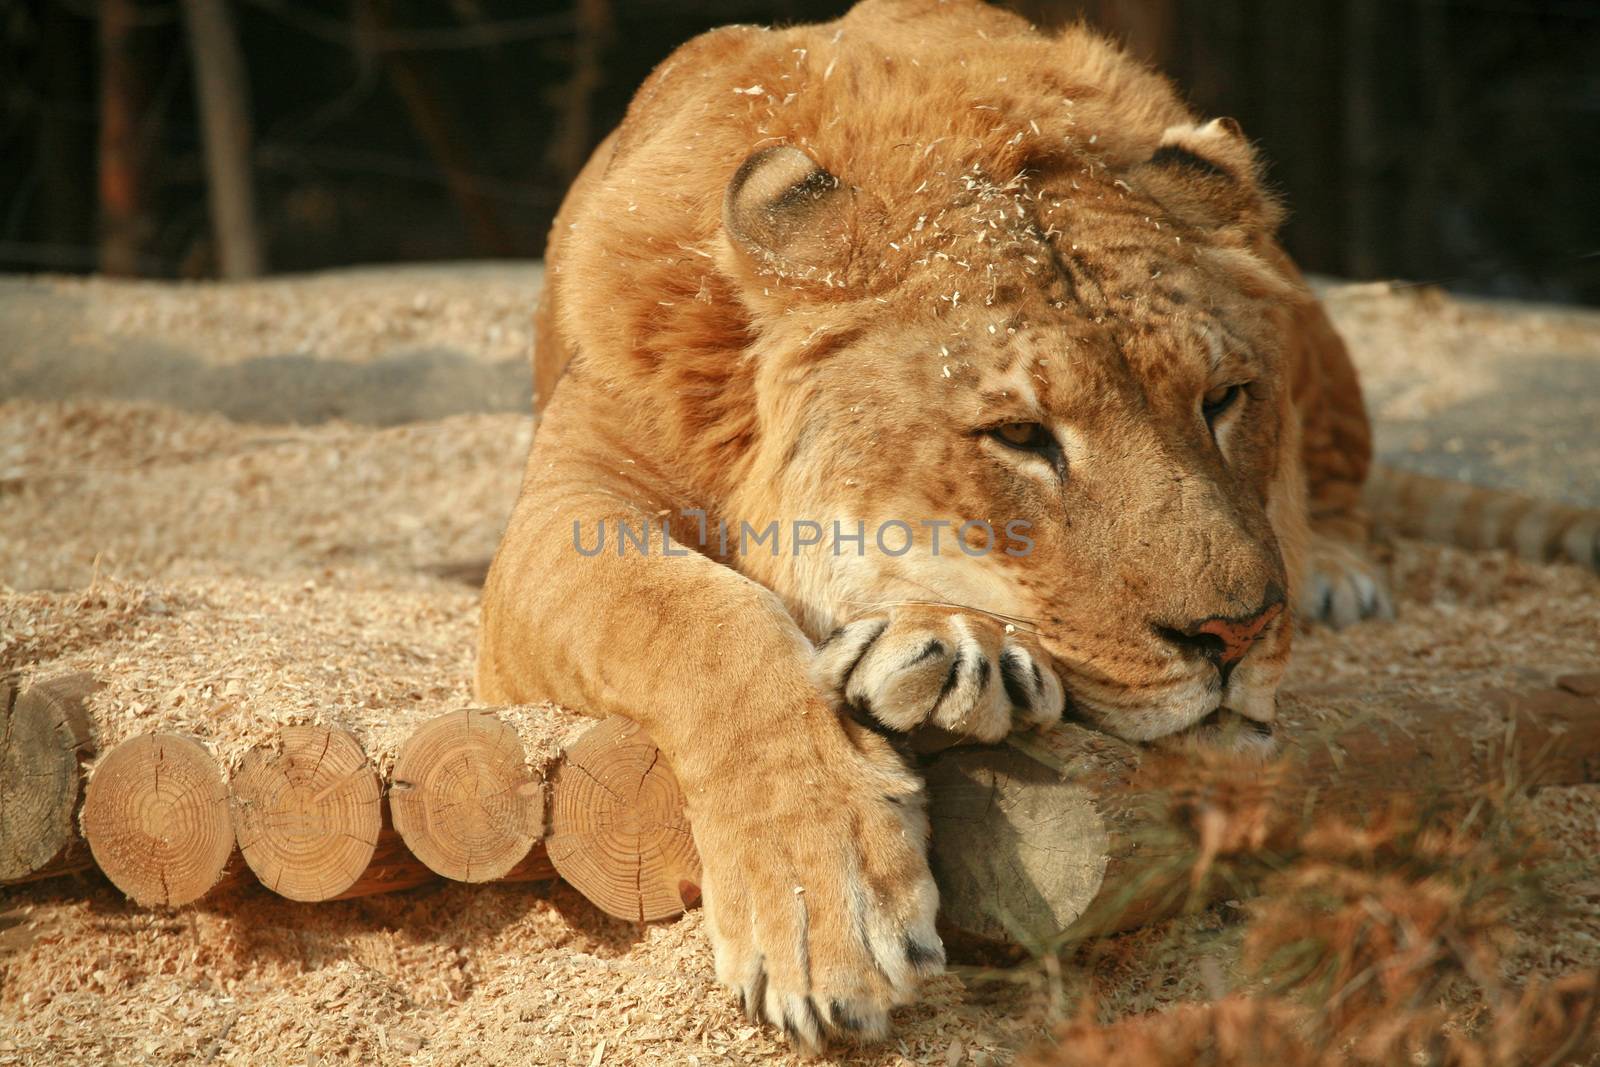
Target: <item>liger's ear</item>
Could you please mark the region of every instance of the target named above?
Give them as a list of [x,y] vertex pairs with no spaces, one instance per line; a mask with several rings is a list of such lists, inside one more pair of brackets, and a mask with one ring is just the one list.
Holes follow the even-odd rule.
[[782,145],[759,150],[747,158],[731,179],[725,193],[723,215],[725,228],[737,247],[767,269],[807,278],[842,280],[850,264],[857,236],[858,194],[797,147]]
[[1238,227],[1246,230],[1269,233],[1276,229],[1282,215],[1276,201],[1261,185],[1255,153],[1235,119],[1221,117],[1203,125],[1169,126],[1151,157],[1133,169],[1132,179],[1135,185],[1159,201],[1176,219],[1204,228]]

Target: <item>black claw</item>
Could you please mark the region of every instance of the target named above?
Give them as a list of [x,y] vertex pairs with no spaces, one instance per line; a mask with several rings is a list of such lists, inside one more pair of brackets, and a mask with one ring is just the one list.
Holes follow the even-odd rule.
[[1002,653],[1000,671],[1002,683],[1009,700],[1014,707],[1025,709],[1031,706],[1031,696],[1024,686],[1020,671],[1022,657],[1020,653],[1011,650]]

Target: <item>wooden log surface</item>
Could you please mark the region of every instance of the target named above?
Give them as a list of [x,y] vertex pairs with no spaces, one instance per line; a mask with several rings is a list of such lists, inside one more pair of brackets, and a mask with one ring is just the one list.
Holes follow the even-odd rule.
[[546,848],[559,875],[599,908],[616,917],[643,922],[673,917],[699,901],[700,863],[684,809],[684,795],[653,742],[630,720],[614,717],[595,725],[567,750],[552,783],[551,828]]
[[85,701],[98,685],[89,674],[75,673],[40,680],[20,692],[14,679],[0,679],[0,885],[13,884],[80,870],[92,865],[89,853],[77,830],[77,816],[82,797],[83,764],[93,753],[94,733]]
[[[415,857],[388,820],[386,810],[386,817],[371,859],[366,867],[348,887],[329,900],[346,900],[386,893],[403,891],[439,881],[440,876]],[[543,881],[557,878],[557,872],[549,861],[542,843],[536,843],[526,856],[504,875],[494,881],[498,884]]]
[[107,878],[133,900],[145,906],[178,906],[196,901],[222,883],[235,853],[235,838],[226,786],[220,766],[205,745],[190,737],[171,733],[149,733],[125,740],[100,759],[89,781],[80,823],[96,863]]
[[[68,831],[83,827],[77,867],[97,865],[112,883],[140,904],[176,906],[193,902],[250,874],[277,894],[306,903],[399,891],[444,878],[471,882],[548,880],[557,876],[543,843],[544,779],[527,761],[518,732],[490,710],[475,709],[429,719],[400,744],[389,786],[357,735],[340,728],[311,724],[286,726],[243,754],[229,784],[208,747],[191,737],[166,733],[143,734],[120,743],[94,767],[81,816],[74,817],[69,790],[52,787],[52,810],[66,810]],[[90,723],[82,703],[25,701],[8,688],[5,706],[73,710],[79,733]],[[37,760],[39,728],[9,732]],[[93,679],[74,675],[69,684],[87,693]],[[53,864],[28,876],[45,877],[62,871]],[[15,788],[0,791],[12,811]],[[23,825],[20,815],[0,825]]]
[[299,725],[284,728],[276,738],[250,749],[230,779],[231,805],[236,839],[244,860],[266,888],[290,899],[311,902],[338,898],[352,887],[372,863],[383,827],[383,782],[353,733],[323,726]]
[[486,708],[450,712],[422,724],[398,749],[390,785],[390,808],[396,830],[416,857],[440,875],[457,881],[482,882],[504,878],[526,860],[543,834],[544,785],[530,767],[518,732]]
[[[414,854],[393,824],[379,771],[353,733],[325,726],[303,725],[285,727],[273,740],[250,750],[231,779],[232,807],[240,852],[262,884],[282,896],[308,902],[346,899],[405,890],[437,880],[441,874]],[[449,730],[459,726],[461,712],[432,720],[417,731],[424,739],[410,751],[403,771],[422,780],[420,797],[415,789],[403,792],[405,803],[421,809],[411,817],[432,827],[476,810],[452,800],[463,776],[476,773],[485,753],[493,756],[510,745],[498,729],[482,729],[488,722],[480,711],[470,732],[465,765],[448,769],[446,783],[418,764],[427,762],[442,721]],[[541,843],[537,842],[496,881],[531,881],[556,877]],[[428,844],[446,839],[434,861],[447,865],[453,843],[470,834],[458,828],[455,833],[431,832],[418,838]],[[542,804],[520,802],[523,823],[536,829]],[[490,868],[466,858],[459,863],[462,873],[482,874]],[[458,738],[444,750],[460,754]],[[528,780],[518,774],[514,785],[524,789]],[[496,835],[493,848],[505,849],[506,843]]]

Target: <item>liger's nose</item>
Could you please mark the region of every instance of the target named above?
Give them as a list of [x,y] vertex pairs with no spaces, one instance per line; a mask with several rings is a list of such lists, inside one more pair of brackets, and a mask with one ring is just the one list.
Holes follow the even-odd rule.
[[1157,632],[1167,640],[1182,649],[1210,660],[1218,669],[1222,682],[1226,686],[1232,671],[1284,609],[1284,596],[1275,588],[1270,590],[1262,607],[1249,615],[1232,617],[1216,616],[1182,626],[1156,625]]

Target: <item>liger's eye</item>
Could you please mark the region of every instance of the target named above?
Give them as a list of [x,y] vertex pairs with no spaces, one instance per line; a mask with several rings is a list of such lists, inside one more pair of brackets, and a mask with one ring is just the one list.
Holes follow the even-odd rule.
[[1202,398],[1202,413],[1208,424],[1212,423],[1235,403],[1244,390],[1241,384],[1232,384],[1211,389]]
[[1059,443],[1050,429],[1042,424],[1034,422],[1011,422],[989,427],[984,433],[1009,450],[1038,456],[1047,461],[1059,477],[1065,478],[1065,458]]
[[1003,444],[1014,449],[1033,451],[1039,451],[1054,444],[1054,437],[1046,427],[1039,423],[1025,422],[1015,422],[1002,424],[991,429],[990,434]]

